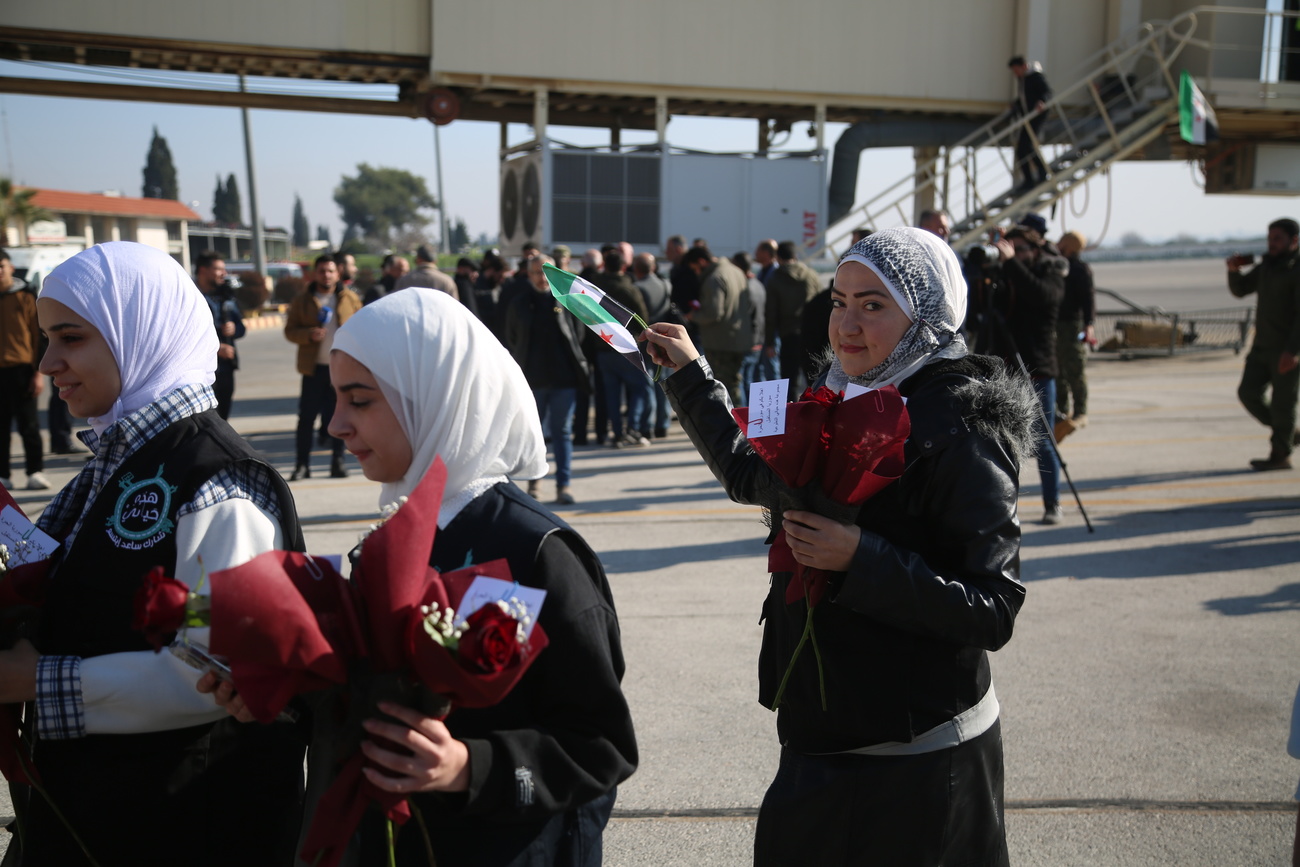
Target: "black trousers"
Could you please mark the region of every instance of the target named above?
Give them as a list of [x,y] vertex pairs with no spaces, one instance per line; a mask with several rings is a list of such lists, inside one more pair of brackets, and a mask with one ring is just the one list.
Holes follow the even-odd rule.
[[57,390],[54,386],[52,377],[47,377],[50,391],[47,413],[47,424],[50,440],[50,451],[57,453],[69,452],[73,450],[72,431],[72,417],[67,405],[58,395]]
[[781,370],[781,377],[789,379],[788,398],[791,402],[800,400],[809,382],[808,372],[809,362],[807,351],[801,337],[786,337],[782,336],[779,355]]
[[1046,178],[1046,168],[1036,149],[1030,136],[1029,130],[1033,130],[1033,136],[1039,139],[1039,132],[1045,120],[1045,116],[1041,115],[1029,122],[1028,128],[1022,128],[1018,134],[1015,149],[1015,165],[1020,170],[1022,181],[1036,185]]
[[217,409],[220,418],[226,421],[229,417],[231,410],[235,385],[235,369],[230,362],[223,360],[218,360],[214,383],[212,387],[218,404]]
[[825,867],[959,864],[974,867],[1005,867],[1008,863],[1003,816],[1003,758],[999,722],[987,732],[954,748],[914,756],[880,757],[848,755],[810,756],[783,749],[777,775],[766,794],[757,821],[754,858],[755,867]]
[[25,455],[25,468],[28,475],[43,470],[43,449],[35,396],[32,392],[32,383],[36,368],[32,365],[26,364],[0,368],[0,428],[3,432],[4,441],[3,458],[0,462],[0,477],[11,478],[10,444],[11,440],[10,433],[15,421],[23,444]]
[[[299,405],[299,416],[296,434],[296,466],[310,466],[310,460],[313,429],[317,416],[321,419],[322,429],[326,428],[332,419],[336,398],[331,385],[328,366],[317,364],[313,375],[302,377]],[[341,461],[343,454],[343,440],[331,437],[332,455],[335,461]]]

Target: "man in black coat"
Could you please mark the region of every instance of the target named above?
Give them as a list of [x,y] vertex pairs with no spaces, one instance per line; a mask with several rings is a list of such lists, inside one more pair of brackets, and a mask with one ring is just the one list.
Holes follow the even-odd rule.
[[[1014,370],[1022,360],[1033,382],[1045,419],[1052,419],[1055,413],[1057,364],[1056,346],[1058,313],[1064,294],[1064,274],[1068,269],[1059,257],[1046,250],[1042,236],[1036,230],[1017,225],[995,244],[1000,252],[1003,289],[993,306],[1005,324],[1003,353]],[[1064,520],[1059,501],[1059,468],[1048,424],[1037,453],[1045,512],[1041,523],[1056,524]]]
[[[1010,58],[1008,65],[1017,80],[1017,95],[1011,106],[1012,116],[1019,118],[1040,112],[1052,95],[1051,88],[1036,61],[1031,68],[1022,55]],[[1039,113],[1029,121],[1026,127],[1020,127],[1015,146],[1015,165],[1020,171],[1022,180],[1018,189],[1027,190],[1043,182],[1046,178],[1047,172],[1038,150],[1030,135],[1030,129],[1036,139],[1046,118],[1045,114]]]

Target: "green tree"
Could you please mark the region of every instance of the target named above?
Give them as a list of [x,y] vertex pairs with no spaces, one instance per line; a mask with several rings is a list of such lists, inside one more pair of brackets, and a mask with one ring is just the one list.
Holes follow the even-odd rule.
[[297,247],[306,247],[310,240],[310,225],[306,217],[300,197],[295,193],[295,198],[292,222],[292,244]]
[[362,162],[355,177],[344,176],[334,193],[334,200],[338,205],[350,237],[354,232],[372,240],[383,249],[389,247],[393,233],[406,228],[417,228],[427,224],[430,219],[419,212],[424,209],[436,208],[436,201],[428,191],[424,179],[404,170],[370,166]]
[[179,196],[177,177],[170,150],[166,141],[159,133],[155,125],[143,173],[143,183],[142,196],[146,198],[156,198],[177,200]]
[[316,240],[323,241],[327,244],[332,244],[330,230],[328,226],[324,225],[318,225],[316,232]]
[[225,189],[226,194],[227,222],[235,226],[242,226],[242,203],[235,175],[231,173],[227,178]]
[[470,245],[470,236],[464,219],[458,217],[449,231],[449,250],[454,253],[460,252]]
[[217,223],[233,226],[242,226],[242,208],[236,178],[232,172],[223,184],[219,174],[213,200],[213,217]]
[[222,218],[226,210],[226,197],[224,183],[219,173],[216,177],[216,184],[213,195],[212,206],[213,220],[218,223],[224,222]]
[[34,222],[52,219],[52,215],[46,210],[34,204],[32,200],[37,191],[31,188],[18,189],[8,177],[0,177],[0,243],[2,243],[5,229],[11,221],[15,223],[18,230],[20,243],[25,243],[27,227]]

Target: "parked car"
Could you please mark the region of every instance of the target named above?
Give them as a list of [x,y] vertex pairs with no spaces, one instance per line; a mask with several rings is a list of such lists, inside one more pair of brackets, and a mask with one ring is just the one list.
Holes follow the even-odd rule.
[[[270,284],[274,285],[286,278],[303,278],[303,272],[301,266],[294,262],[267,262],[265,276]],[[226,261],[226,268],[228,272],[237,275],[243,272],[251,272],[255,270],[254,262],[232,262]]]
[[43,280],[52,270],[84,249],[81,245],[67,244],[53,244],[6,248],[14,269],[15,276],[25,281],[29,287],[38,293]]

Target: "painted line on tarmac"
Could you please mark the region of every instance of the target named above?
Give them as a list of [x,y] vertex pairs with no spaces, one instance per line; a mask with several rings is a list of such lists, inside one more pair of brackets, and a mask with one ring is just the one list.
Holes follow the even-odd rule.
[[1260,438],[1256,435],[1237,435],[1235,436],[1209,437],[1157,437],[1142,439],[1091,441],[1072,439],[1069,445],[1060,447],[1068,449],[1126,446],[1140,446],[1167,445],[1171,443],[1185,444],[1198,443],[1256,441]]
[[[1010,800],[1005,802],[1006,812],[1040,812],[1055,811],[1145,813],[1202,813],[1221,814],[1296,813],[1295,801],[1183,801],[1132,799],[1046,799],[1042,800]],[[758,817],[758,807],[736,807],[669,810],[614,809],[610,820],[639,820],[660,819],[683,820],[750,820]]]
[[[1095,506],[1143,506],[1248,505],[1286,509],[1293,509],[1300,503],[1300,498],[1283,496],[1277,497],[1261,505],[1261,497],[1215,498],[1180,498],[1174,497],[1126,498],[1100,498],[1089,496],[1083,496],[1085,508]],[[1038,495],[1027,495],[1021,497],[1018,502],[1028,506],[1022,506],[1022,510],[1042,501]],[[1064,506],[1075,506],[1073,498],[1062,497],[1061,502]],[[1081,490],[1080,495],[1087,494]]]

